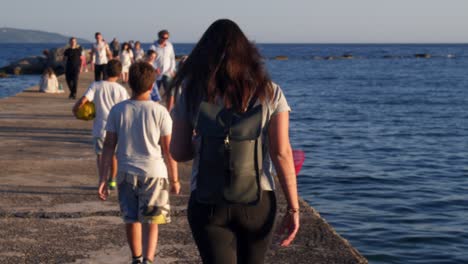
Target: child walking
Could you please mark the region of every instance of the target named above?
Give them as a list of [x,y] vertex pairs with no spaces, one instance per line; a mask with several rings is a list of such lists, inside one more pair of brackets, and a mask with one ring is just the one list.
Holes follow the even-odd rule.
[[[93,141],[95,152],[97,156],[97,166],[99,169],[102,159],[102,153],[105,134],[105,128],[109,113],[113,106],[118,103],[129,98],[128,93],[124,87],[117,82],[122,70],[122,65],[120,61],[116,60],[112,60],[108,62],[106,69],[107,80],[93,82],[89,87],[81,99],[79,99],[72,110],[76,117],[78,109],[88,102],[94,102],[96,110],[96,118],[94,119],[92,135],[93,135]],[[117,159],[114,157],[109,186],[111,190],[115,190],[117,185],[115,180],[117,173]]]
[[132,92],[131,98],[116,105],[111,109],[107,122],[103,158],[100,169],[99,197],[103,200],[107,200],[108,192],[107,180],[112,164],[112,157],[117,145],[118,173],[117,177],[120,207],[125,225],[129,247],[132,253],[132,264],[153,263],[157,246],[158,234],[158,224],[170,223],[169,192],[178,194],[180,190],[180,184],[178,178],[177,164],[172,158],[169,151],[172,129],[172,121],[168,112],[164,107],[150,99],[150,94],[155,81],[154,68],[145,62],[137,62],[130,67],[129,74],[129,82]]

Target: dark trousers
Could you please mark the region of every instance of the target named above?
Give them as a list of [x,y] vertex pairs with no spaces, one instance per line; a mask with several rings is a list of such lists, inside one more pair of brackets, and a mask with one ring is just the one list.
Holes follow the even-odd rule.
[[76,95],[77,90],[78,82],[80,71],[80,67],[67,67],[66,72],[65,71],[67,85],[70,91],[70,93],[69,97],[75,97]]
[[271,240],[276,213],[276,199],[274,191],[263,191],[262,198],[258,204],[253,206],[237,205],[208,205],[197,202],[193,192],[190,198],[188,210],[188,220],[201,257],[204,264],[259,264],[264,263],[265,254],[269,247]]
[[106,70],[107,64],[101,64],[99,65],[95,64],[94,67],[95,81],[105,80],[107,79],[107,75]]

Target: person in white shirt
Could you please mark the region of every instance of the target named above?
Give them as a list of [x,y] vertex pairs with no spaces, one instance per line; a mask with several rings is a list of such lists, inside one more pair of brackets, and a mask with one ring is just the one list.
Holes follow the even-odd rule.
[[143,61],[144,59],[145,53],[143,49],[142,50],[140,41],[136,41],[135,44],[135,46],[133,50],[134,56],[134,61],[136,62]]
[[161,30],[158,34],[158,40],[154,42],[150,49],[155,51],[158,55],[158,56],[155,62],[154,68],[160,70],[160,74],[157,81],[158,87],[162,87],[164,90],[164,95],[166,107],[170,112],[174,105],[174,89],[172,89],[170,84],[171,80],[175,74],[176,65],[174,48],[172,44],[168,41],[169,37],[169,32],[166,30]]
[[46,68],[42,76],[41,77],[39,85],[39,90],[40,92],[49,93],[63,93],[64,91],[59,89],[60,85],[59,84],[56,76],[52,68],[48,67],[49,68]]
[[[116,60],[110,60],[106,69],[106,73],[108,76],[108,80],[93,82],[89,87],[81,99],[79,99],[72,110],[76,117],[78,109],[88,102],[94,102],[96,111],[96,116],[94,120],[92,133],[94,146],[97,157],[97,164],[99,169],[101,161],[103,146],[105,135],[105,129],[109,112],[114,105],[122,101],[129,99],[129,95],[125,88],[118,83],[117,82],[122,70],[122,65],[120,61]],[[115,180],[117,173],[117,161],[115,157],[111,173],[112,176],[109,182],[109,186],[111,189],[115,189],[117,184]]]
[[91,57],[95,56],[94,57],[94,65],[95,81],[98,81],[107,79],[106,72],[106,66],[110,57],[112,57],[112,53],[111,52],[108,44],[104,41],[101,33],[96,31],[95,35],[96,43],[93,44],[93,47],[91,51]]
[[132,91],[132,98],[114,106],[111,110],[108,118],[102,164],[100,168],[100,180],[98,189],[99,199],[107,200],[108,194],[107,179],[112,162],[112,156],[117,150],[118,166],[118,198],[127,236],[127,240],[132,254],[132,263],[153,263],[158,241],[158,225],[170,223],[170,212],[169,193],[180,194],[180,184],[178,176],[177,163],[172,159],[169,149],[172,131],[172,120],[167,110],[159,104],[153,102],[150,98],[150,93],[156,78],[153,67],[144,62],[137,62],[130,67],[129,76],[129,85]]
[[134,56],[129,44],[125,42],[125,43],[122,44],[122,46],[120,54],[120,60],[122,64],[122,79],[124,83],[127,83],[128,81],[128,75],[129,69],[133,61]]

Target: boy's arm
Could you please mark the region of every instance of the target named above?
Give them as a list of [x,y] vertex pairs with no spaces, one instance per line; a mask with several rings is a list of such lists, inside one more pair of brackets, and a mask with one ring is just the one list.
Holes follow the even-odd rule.
[[99,187],[98,192],[100,200],[106,200],[108,195],[107,182],[109,176],[113,161],[113,157],[117,143],[118,138],[116,133],[107,131],[104,143],[103,152],[99,169]]
[[178,172],[177,162],[173,159],[170,153],[169,148],[171,140],[171,134],[170,134],[166,136],[161,136],[161,140],[160,140],[165,161],[166,165],[168,166],[169,178],[171,185],[171,189],[172,193],[177,194],[179,194],[181,186],[179,181]]
[[88,98],[84,96],[80,98],[75,104],[72,110],[73,113],[76,118],[77,116],[77,112],[79,108],[80,108],[90,100],[86,99]]

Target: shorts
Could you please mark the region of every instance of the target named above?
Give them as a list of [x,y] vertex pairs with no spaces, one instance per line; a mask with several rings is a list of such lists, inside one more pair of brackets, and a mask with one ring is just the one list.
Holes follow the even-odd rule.
[[169,186],[169,182],[167,178],[154,178],[144,177],[129,173],[123,172],[119,172],[117,177],[118,187],[118,196],[122,217],[125,223],[136,223],[134,222],[160,224],[170,223]]
[[164,96],[167,97],[174,96],[175,94],[175,88],[170,86],[172,81],[171,77],[167,76],[168,75],[163,75],[161,79],[162,80],[157,80],[157,84],[159,88],[162,88],[164,92]]
[[96,155],[102,155],[104,142],[104,139],[99,137],[93,137],[93,143]]

